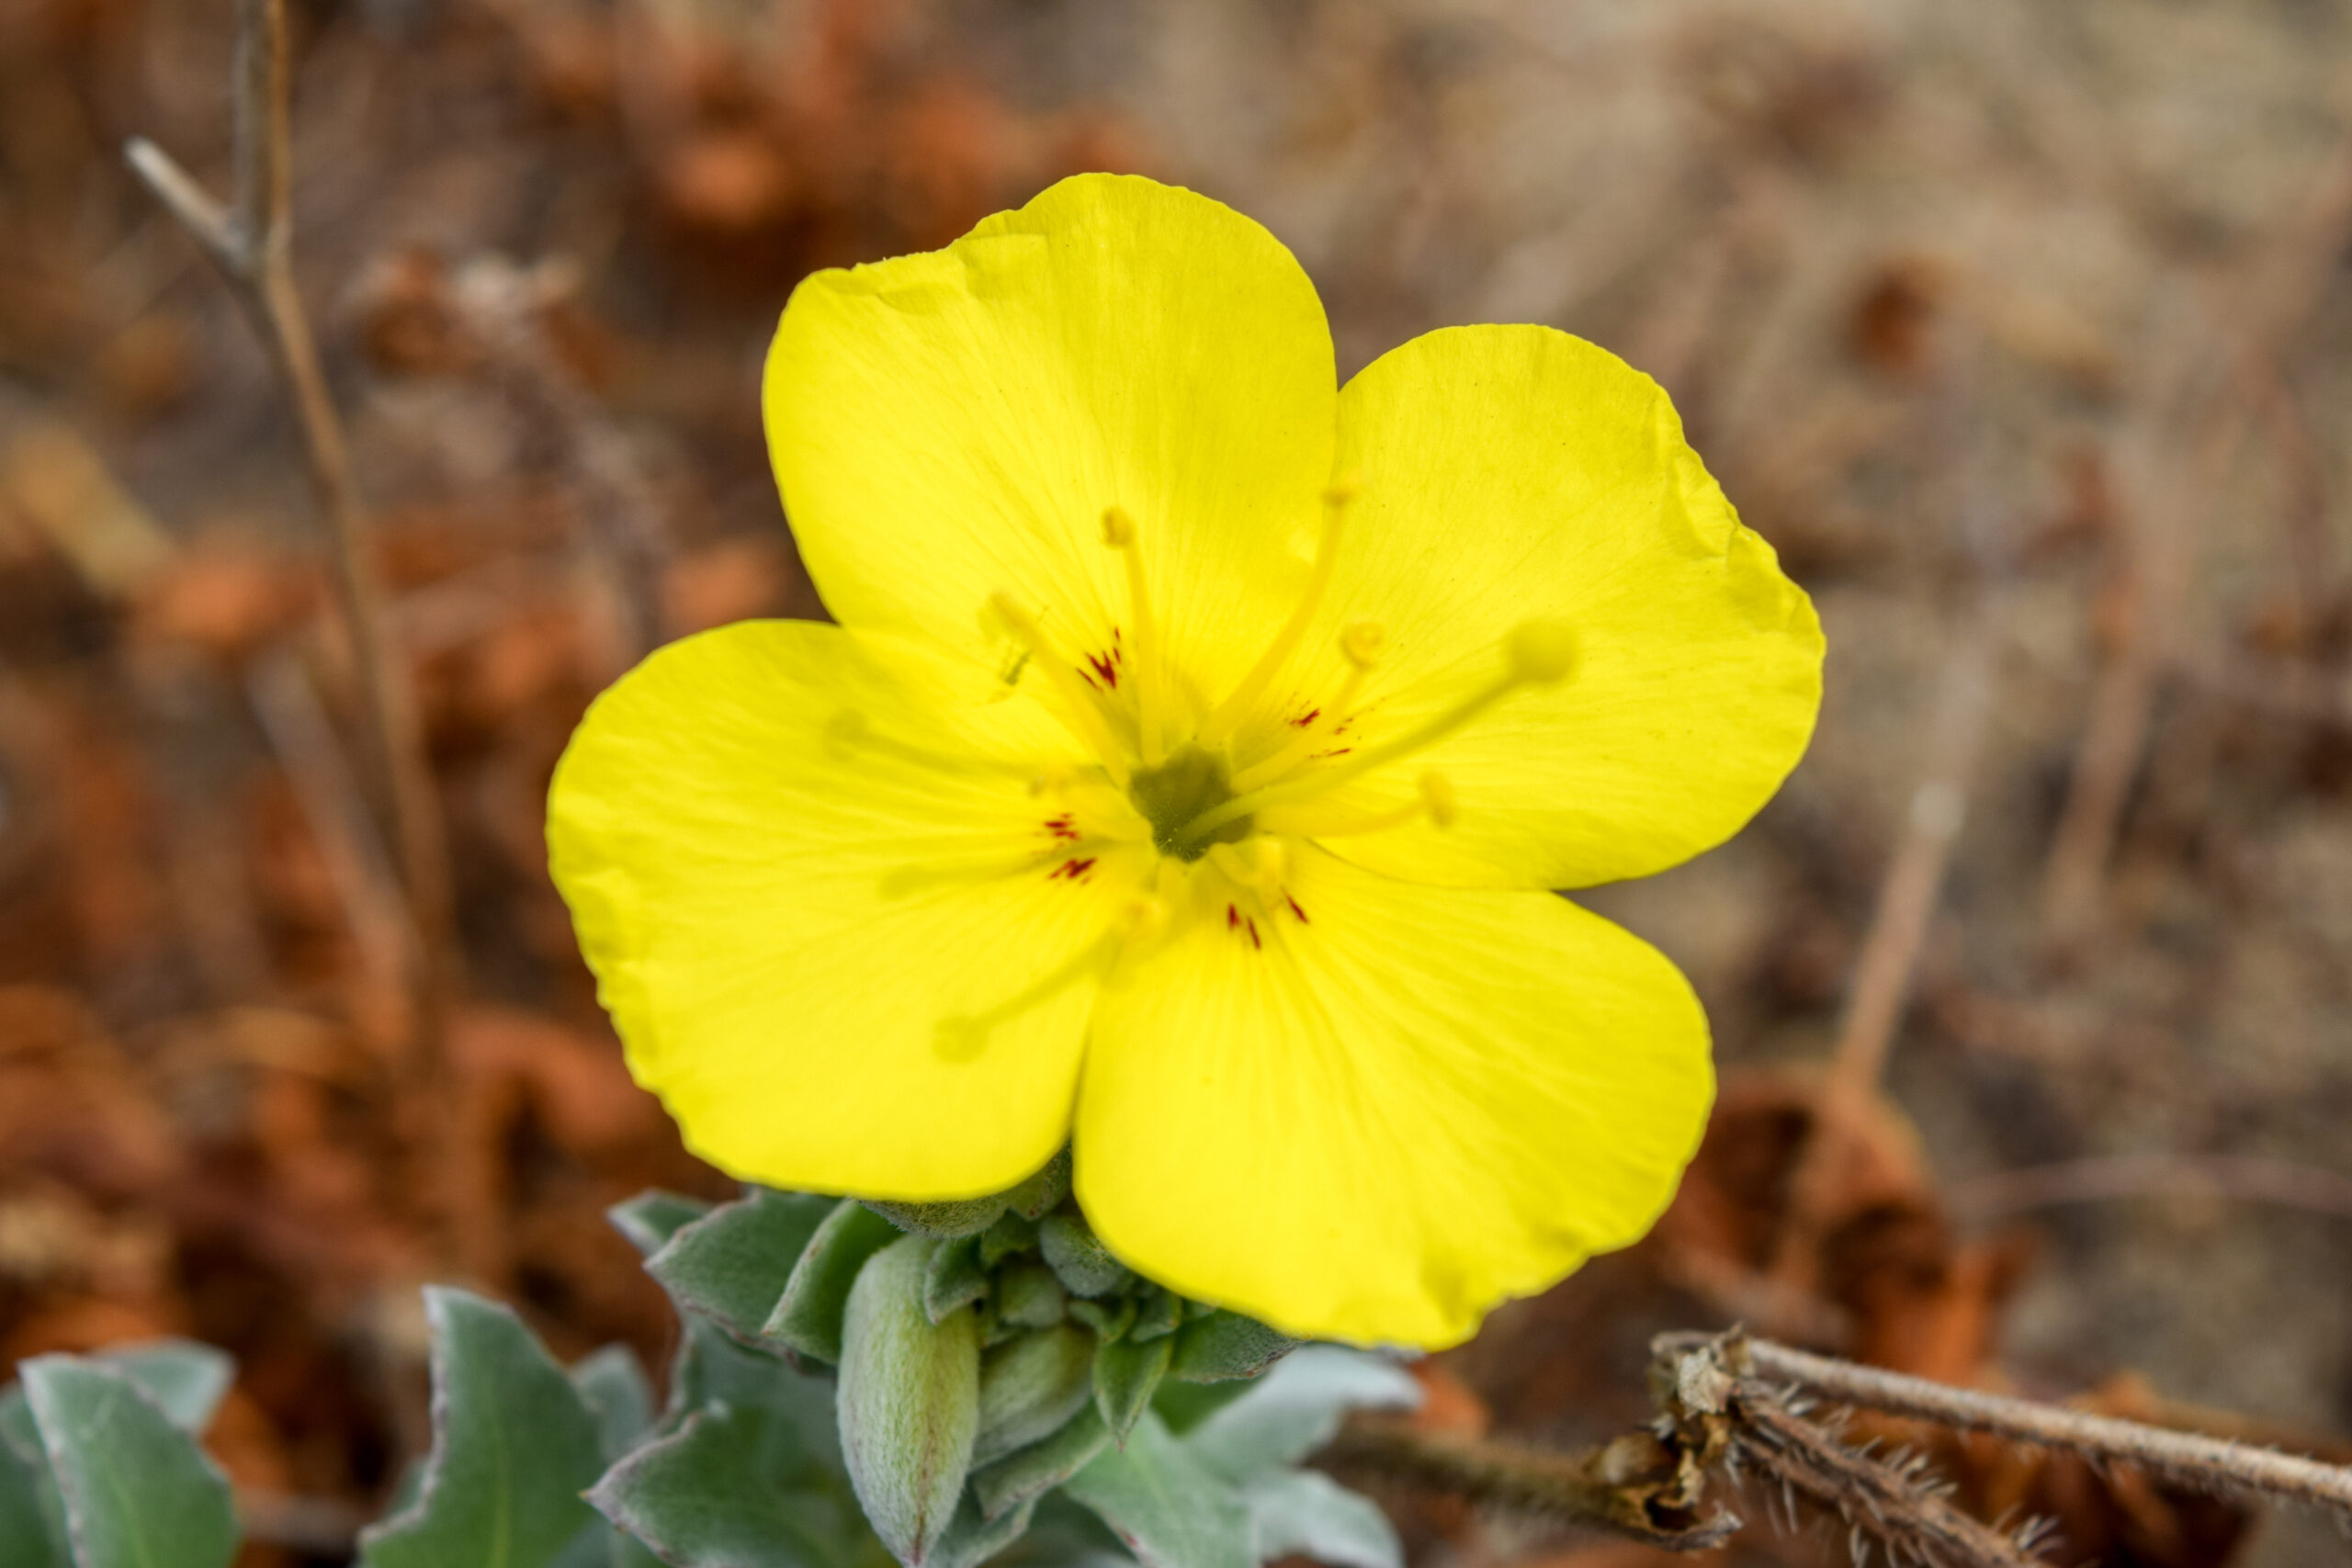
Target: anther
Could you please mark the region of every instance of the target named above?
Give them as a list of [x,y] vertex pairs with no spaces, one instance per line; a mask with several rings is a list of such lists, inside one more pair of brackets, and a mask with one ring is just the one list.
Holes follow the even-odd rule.
[[1341,633],[1340,643],[1343,657],[1357,671],[1367,671],[1375,666],[1385,649],[1385,630],[1378,622],[1360,621],[1350,624]]
[[1105,510],[1102,517],[1102,541],[1111,547],[1124,549],[1134,541],[1136,530],[1132,518],[1120,507],[1114,505]]

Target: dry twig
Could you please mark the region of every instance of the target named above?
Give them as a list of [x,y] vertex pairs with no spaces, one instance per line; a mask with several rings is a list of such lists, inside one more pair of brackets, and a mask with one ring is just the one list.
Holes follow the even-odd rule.
[[234,192],[225,209],[163,150],[141,138],[127,144],[127,160],[155,195],[212,256],[271,352],[297,417],[311,485],[328,527],[337,605],[356,666],[374,779],[380,779],[415,936],[415,1027],[428,1058],[437,1055],[437,1017],[455,971],[449,874],[438,810],[420,743],[407,676],[390,639],[341,423],[330,397],[291,270],[289,62],[284,0],[237,0],[234,75]]
[[1561,1525],[1603,1529],[1670,1551],[1702,1551],[1719,1545],[1741,1526],[1737,1517],[1702,1506],[1706,1456],[1645,1432],[1627,1435],[1609,1444],[1571,1453],[1552,1453],[1489,1441],[1431,1434],[1396,1417],[1362,1417],[1349,1424],[1325,1456],[1334,1463]]
[[2246,1445],[2012,1397],[1963,1389],[1819,1356],[1762,1340],[1679,1334],[1660,1337],[1654,1346],[1678,1384],[1697,1386],[1719,1377],[1726,1391],[1716,1402],[1743,1393],[1760,1378],[1793,1382],[1841,1404],[2067,1451],[2098,1461],[2127,1464],[2192,1488],[2222,1495],[2283,1499],[2327,1509],[2352,1523],[2352,1470]]

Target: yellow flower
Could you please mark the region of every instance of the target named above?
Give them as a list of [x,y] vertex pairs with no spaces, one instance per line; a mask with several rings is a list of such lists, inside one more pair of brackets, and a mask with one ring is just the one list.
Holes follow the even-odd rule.
[[791,297],[767,362],[763,402],[774,463],[804,561],[838,624],[749,622],[665,648],[597,701],[559,767],[550,801],[551,863],[638,1078],[662,1097],[694,1150],[731,1174],[776,1186],[908,1201],[969,1197],[1008,1188],[1072,1140],[1079,1201],[1105,1243],[1146,1276],[1301,1335],[1437,1347],[1464,1338],[1498,1299],[1536,1290],[1650,1226],[1696,1145],[1713,1089],[1704,1016],[1678,971],[1641,941],[1547,891],[1649,874],[1721,841],[1759,808],[1804,750],[1817,709],[1822,638],[1811,606],[1702,468],[1661,389],[1600,348],[1540,326],[1458,327],[1413,339],[1339,388],[1326,317],[1304,270],[1265,230],[1218,203],[1134,176],[1070,178],[943,251],[811,276]]

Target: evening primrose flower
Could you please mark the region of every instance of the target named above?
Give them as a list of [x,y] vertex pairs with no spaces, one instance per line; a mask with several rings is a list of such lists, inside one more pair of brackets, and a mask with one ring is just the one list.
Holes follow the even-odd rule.
[[1069,178],[942,251],[810,276],[790,299],[767,362],[763,406],[774,464],[804,561],[837,625],[764,620],[707,632],[658,652],[596,702],[558,769],[550,803],[551,864],[639,1080],[661,1095],[696,1153],[746,1180],[877,1199],[944,1201],[1006,1190],[1070,1142],[1078,1201],[1104,1243],[1146,1277],[1299,1335],[1438,1347],[1467,1337],[1486,1310],[1645,1234],[1691,1156],[1713,1091],[1705,1018],[1676,968],[1642,941],[1550,892],[1656,873],[1725,839],[1769,798],[1804,750],[1817,708],[1822,637],[1812,607],[1709,478],[1659,388],[1599,347],[1541,326],[1455,327],[1408,342],[1339,387],[1324,311],[1296,260],[1260,225],[1205,197],[1131,176]]

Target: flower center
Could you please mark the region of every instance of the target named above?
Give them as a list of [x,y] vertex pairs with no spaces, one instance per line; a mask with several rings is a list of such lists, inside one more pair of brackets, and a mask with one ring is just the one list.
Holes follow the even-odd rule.
[[[1516,692],[1565,680],[1578,660],[1575,633],[1558,622],[1529,621],[1511,628],[1502,640],[1500,667],[1490,680],[1411,726],[1373,738],[1352,734],[1367,680],[1381,662],[1386,639],[1377,623],[1355,621],[1341,629],[1334,650],[1344,671],[1331,699],[1285,721],[1274,744],[1266,745],[1264,703],[1273,682],[1302,646],[1328,594],[1355,485],[1342,481],[1327,492],[1323,525],[1306,584],[1293,612],[1238,683],[1196,721],[1167,658],[1154,617],[1136,520],[1115,504],[1102,513],[1102,542],[1121,557],[1129,614],[1100,652],[1065,649],[1029,609],[1003,592],[989,597],[994,617],[1023,649],[1003,678],[1011,685],[1033,669],[1049,690],[1039,693],[1094,758],[1099,789],[1111,809],[1066,810],[1045,823],[1063,858],[1054,873],[1078,878],[1095,863],[1091,845],[1139,839],[1142,825],[1166,861],[1224,864],[1254,836],[1292,835],[1314,839],[1381,831],[1419,819],[1448,827],[1459,813],[1451,784],[1436,771],[1419,773],[1412,798],[1389,809],[1338,815],[1322,798],[1340,784],[1399,764],[1442,741]],[[1080,779],[1065,774],[1058,784],[1041,784],[1083,806]]]
[[1247,814],[1226,818],[1198,834],[1186,832],[1192,824],[1221,810],[1235,796],[1225,760],[1195,745],[1185,745],[1159,767],[1138,768],[1131,774],[1128,792],[1131,802],[1151,826],[1153,841],[1160,852],[1188,862],[1199,860],[1216,843],[1240,842],[1250,835],[1254,824]]

